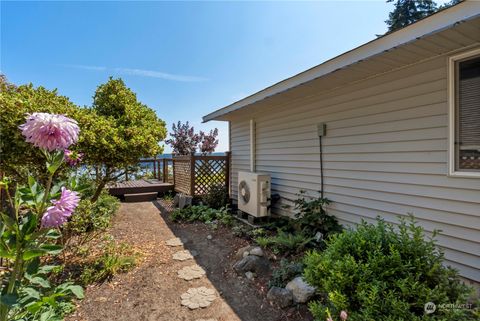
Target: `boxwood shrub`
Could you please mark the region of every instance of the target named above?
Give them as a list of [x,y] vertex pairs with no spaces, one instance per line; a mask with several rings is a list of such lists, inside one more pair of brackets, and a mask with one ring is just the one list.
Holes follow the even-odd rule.
[[[338,315],[343,310],[348,311],[348,321],[380,320],[384,321],[447,320],[457,321],[478,320],[478,312],[471,307],[454,309],[451,304],[464,306],[471,290],[460,281],[455,270],[442,264],[445,257],[434,241],[435,232],[433,238],[427,238],[422,227],[418,226],[411,216],[408,220],[401,219],[399,225],[394,226],[378,218],[376,224],[361,223],[356,230],[347,230],[332,236],[324,252],[312,251],[306,254],[304,276],[308,283],[317,287],[320,293],[324,294],[323,299],[310,304],[309,308],[317,320],[326,320],[328,315]],[[433,302],[437,308],[435,312],[426,314],[424,307],[429,302]],[[450,308],[442,308],[442,304],[450,304]]]

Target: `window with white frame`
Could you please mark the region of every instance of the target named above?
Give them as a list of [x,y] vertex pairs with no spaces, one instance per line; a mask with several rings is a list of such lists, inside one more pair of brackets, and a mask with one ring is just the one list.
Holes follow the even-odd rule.
[[450,127],[451,142],[450,145],[450,174],[457,175],[477,176],[480,177],[480,49],[450,58]]

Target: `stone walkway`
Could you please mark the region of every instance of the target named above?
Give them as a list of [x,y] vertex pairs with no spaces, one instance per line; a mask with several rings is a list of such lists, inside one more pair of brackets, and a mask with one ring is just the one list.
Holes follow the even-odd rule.
[[125,274],[117,275],[110,283],[89,287],[86,291],[86,298],[81,302],[77,311],[67,320],[89,320],[94,321],[107,320],[198,321],[237,321],[241,320],[206,276],[206,271],[196,263],[195,257],[202,254],[185,249],[182,240],[176,237],[159,214],[158,210],[153,203],[123,203],[114,223],[112,233],[118,239],[127,241],[144,254],[144,261],[135,270]]

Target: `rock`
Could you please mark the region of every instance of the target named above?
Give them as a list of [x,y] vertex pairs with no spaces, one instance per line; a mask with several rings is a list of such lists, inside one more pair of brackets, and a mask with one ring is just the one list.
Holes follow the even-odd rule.
[[286,285],[286,289],[290,290],[292,293],[293,297],[293,301],[296,303],[304,303],[308,301],[315,293],[316,291],[315,287],[312,286],[305,282],[302,277],[296,277]]
[[247,257],[249,254],[248,250],[247,252],[246,250],[243,254],[243,258]]
[[293,296],[291,291],[285,288],[275,287],[275,286],[271,288],[267,294],[267,299],[271,302],[277,305],[282,308],[285,308],[291,305],[293,301]]
[[240,274],[243,274],[247,272],[254,272],[257,274],[263,274],[268,272],[270,268],[269,262],[265,258],[252,255],[248,255],[239,261],[235,263],[233,267],[236,272]]
[[208,234],[210,235],[207,235],[207,239],[210,240],[214,239],[213,238],[212,235]]
[[248,253],[249,250],[253,248],[252,246],[247,246],[240,248],[237,252],[235,256],[237,260],[239,260],[243,258],[244,256],[249,255],[247,254],[245,255],[246,251]]
[[259,247],[255,247],[253,248],[248,251],[249,255],[253,255],[261,257],[265,256],[264,255],[264,254],[263,250]]
[[251,272],[249,271],[245,273],[246,278],[249,280],[253,280],[255,275]]
[[188,206],[192,205],[192,201],[193,197],[191,196],[181,194],[179,197],[179,201],[178,206],[181,210],[182,209]]
[[173,206],[176,207],[180,204],[179,203],[180,194],[176,194],[174,197],[173,202]]

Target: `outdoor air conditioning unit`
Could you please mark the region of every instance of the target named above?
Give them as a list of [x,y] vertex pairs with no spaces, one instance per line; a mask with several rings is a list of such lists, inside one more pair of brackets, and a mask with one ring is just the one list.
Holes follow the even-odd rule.
[[238,191],[238,209],[255,217],[262,217],[270,215],[270,204],[271,184],[270,175],[250,172],[239,172],[238,182],[239,180]]

